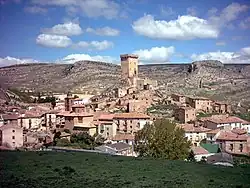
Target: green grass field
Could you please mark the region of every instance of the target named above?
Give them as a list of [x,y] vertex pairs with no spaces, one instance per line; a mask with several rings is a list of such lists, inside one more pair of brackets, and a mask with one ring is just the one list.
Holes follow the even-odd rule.
[[150,188],[159,187],[164,187],[168,188],[177,187],[195,188],[212,187],[218,188],[223,187],[227,188],[232,187],[237,188],[250,187],[250,167],[223,167],[179,161],[158,160],[135,158],[115,156],[109,156],[93,153],[78,153],[40,152],[0,152],[0,188],[9,188],[16,187],[20,188],[51,187],[67,188],[80,187],[86,188],[91,187],[105,188],[112,187],[118,188],[122,187],[126,188],[133,187],[146,187]]

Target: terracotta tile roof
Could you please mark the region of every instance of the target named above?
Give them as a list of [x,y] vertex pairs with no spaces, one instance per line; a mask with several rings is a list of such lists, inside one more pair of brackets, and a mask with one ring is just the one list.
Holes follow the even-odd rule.
[[86,117],[95,116],[91,113],[83,112],[81,113],[79,113],[64,111],[66,112],[61,112],[57,114],[58,116],[73,117]]
[[38,118],[42,116],[44,112],[40,111],[32,110],[28,111],[25,112],[25,113],[21,115],[21,117],[28,118]]
[[247,130],[238,128],[235,128],[231,130],[232,132],[240,135],[248,133],[247,132]]
[[222,140],[235,141],[247,141],[247,140],[249,136],[246,134],[238,134],[231,131],[228,131],[222,130],[217,138],[218,140]]
[[114,115],[114,119],[150,119],[150,116],[147,115],[142,113],[118,113]]
[[113,120],[114,116],[114,114],[101,114],[99,117],[99,119],[100,121],[105,120]]
[[3,114],[2,116],[4,120],[17,120],[19,116],[18,114]]
[[214,123],[220,124],[231,123],[239,123],[246,124],[250,124],[250,123],[238,117],[234,116],[228,116],[230,117],[215,118],[213,118],[213,117],[208,120],[209,121],[213,122]]
[[184,129],[185,132],[197,132],[195,133],[201,132],[205,132],[210,131],[210,129],[200,126],[194,126],[194,124],[178,124],[180,125],[176,125]]
[[194,147],[196,146],[190,148],[193,150],[193,151],[195,155],[209,154],[209,152],[207,150],[200,146],[198,146]]
[[85,108],[85,105],[83,104],[74,104],[73,103],[72,108]]
[[125,133],[127,134],[125,134],[120,133],[116,134],[113,138],[110,139],[115,141],[130,140],[134,140],[134,135],[130,134]]
[[221,130],[219,129],[214,129],[207,132],[209,134],[216,134]]
[[181,108],[180,106],[180,109],[187,110],[195,110],[195,108],[182,106]]

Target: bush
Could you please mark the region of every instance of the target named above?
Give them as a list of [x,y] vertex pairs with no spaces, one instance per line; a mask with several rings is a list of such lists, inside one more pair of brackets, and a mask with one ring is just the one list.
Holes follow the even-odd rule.
[[63,139],[58,139],[56,145],[57,146],[63,146],[61,147],[70,146],[71,145],[70,141],[66,138],[61,138]]
[[66,133],[70,133],[69,134],[72,132],[68,129],[64,129],[65,134]]

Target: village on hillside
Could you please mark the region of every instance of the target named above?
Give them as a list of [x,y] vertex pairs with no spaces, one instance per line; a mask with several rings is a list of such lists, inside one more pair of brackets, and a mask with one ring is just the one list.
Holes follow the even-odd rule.
[[34,100],[44,100],[50,97],[55,99],[55,101],[42,103],[18,103],[11,101],[2,101],[0,119],[0,150],[38,150],[51,149],[58,150],[87,148],[72,144],[68,146],[74,136],[80,133],[84,133],[89,136],[90,141],[93,137],[100,144],[91,146],[92,151],[117,155],[132,156],[136,157],[138,155],[134,150],[135,133],[143,129],[146,124],[150,124],[159,119],[163,118],[176,123],[177,127],[182,128],[185,132],[185,136],[192,144],[191,148],[197,161],[206,159],[207,163],[233,165],[232,155],[250,155],[250,122],[242,119],[235,114],[233,107],[229,103],[222,101],[215,101],[211,99],[200,96],[192,96],[174,93],[166,97],[158,90],[159,85],[156,80],[144,77],[139,77],[138,62],[138,56],[131,54],[125,54],[120,56],[121,60],[121,77],[124,82],[123,87],[115,88],[96,95],[90,95],[71,92],[63,93],[52,93],[51,96],[34,96]]

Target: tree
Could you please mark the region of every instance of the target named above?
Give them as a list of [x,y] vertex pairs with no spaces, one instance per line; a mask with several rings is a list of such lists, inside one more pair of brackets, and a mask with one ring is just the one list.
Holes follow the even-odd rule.
[[96,147],[95,138],[91,136],[88,133],[84,132],[80,132],[82,133],[74,134],[72,135],[70,139],[71,143],[76,144],[74,145],[78,145],[82,148],[87,149],[94,149],[95,145]]
[[194,150],[191,150],[187,159],[188,161],[192,162],[196,162],[195,155],[193,151]]
[[184,131],[182,128],[176,127],[176,124],[167,120],[161,119],[163,120],[157,120],[152,124],[146,124],[143,129],[137,132],[135,136],[135,151],[139,153],[139,156],[147,156],[157,158],[162,158],[174,160],[180,159],[184,160],[188,157],[191,144],[184,136]]

